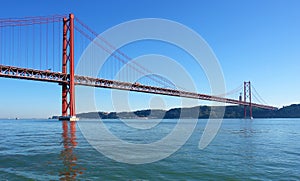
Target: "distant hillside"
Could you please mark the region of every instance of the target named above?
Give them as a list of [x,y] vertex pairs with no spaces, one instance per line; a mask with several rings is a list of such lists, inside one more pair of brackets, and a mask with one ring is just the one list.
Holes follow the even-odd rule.
[[[196,118],[194,117],[203,118],[209,118],[212,107],[206,106],[195,106],[197,107],[185,108],[177,108],[171,109],[167,111],[163,110],[143,110],[131,112],[122,112],[118,113],[114,112],[107,113],[103,112],[93,112],[77,114],[78,118],[88,118],[92,119],[101,117],[103,119],[115,119],[119,118],[128,119],[138,119],[142,118],[153,119],[162,119],[160,118],[168,119],[189,118]],[[256,118],[300,118],[300,104],[292,104],[294,105],[286,106],[277,110],[267,110],[259,108],[253,108],[253,117]],[[224,118],[244,118],[244,106],[226,106],[225,111]],[[222,107],[215,107],[214,112],[211,114],[215,117],[221,117],[219,110]],[[249,114],[249,111],[246,112]]]

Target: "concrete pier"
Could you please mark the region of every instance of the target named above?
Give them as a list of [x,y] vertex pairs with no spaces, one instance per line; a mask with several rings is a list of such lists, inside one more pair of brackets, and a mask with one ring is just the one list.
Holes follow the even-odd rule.
[[61,121],[77,121],[80,119],[75,116],[60,116],[59,119]]

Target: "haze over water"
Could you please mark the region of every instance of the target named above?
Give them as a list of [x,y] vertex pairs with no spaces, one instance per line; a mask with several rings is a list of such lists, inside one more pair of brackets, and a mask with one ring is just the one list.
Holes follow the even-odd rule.
[[[225,119],[216,137],[209,146],[202,150],[198,150],[198,144],[207,120],[200,119],[191,137],[184,146],[168,158],[149,164],[133,165],[117,162],[106,157],[93,148],[82,135],[79,128],[74,124],[72,129],[65,129],[63,123],[55,120],[0,120],[0,178],[4,180],[26,180],[30,179],[39,180],[70,180],[74,179],[83,180],[166,180],[265,180],[300,180],[300,142],[300,119],[257,119],[251,120]],[[174,128],[177,120],[164,120],[157,126],[155,131],[146,133],[130,129],[118,120],[105,120],[106,126],[120,138],[134,142],[143,142],[154,141],[166,135]]]

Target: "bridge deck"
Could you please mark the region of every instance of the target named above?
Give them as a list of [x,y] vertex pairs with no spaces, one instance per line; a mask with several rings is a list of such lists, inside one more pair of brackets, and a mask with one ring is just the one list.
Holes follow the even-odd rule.
[[21,79],[31,80],[47,82],[62,83],[67,82],[64,80],[67,80],[67,75],[59,72],[54,72],[47,70],[39,70],[24,68],[10,66],[0,65],[0,77],[10,78]]
[[[197,99],[227,103],[241,105],[245,105],[249,107],[250,103],[233,99],[216,96],[197,93],[171,89],[158,87],[150,86],[139,84],[134,84],[126,82],[122,82],[113,80],[109,80],[98,78],[89,77],[85,76],[75,75],[75,84],[78,85],[96,87],[123,90],[139,92],[156,94],[188,98]],[[59,83],[67,83],[69,76],[65,74],[58,72],[52,72],[48,70],[38,70],[23,68],[1,65],[0,66],[0,77],[23,79],[38,81],[50,82]],[[254,103],[250,104],[255,107],[266,109],[277,109],[276,107]]]

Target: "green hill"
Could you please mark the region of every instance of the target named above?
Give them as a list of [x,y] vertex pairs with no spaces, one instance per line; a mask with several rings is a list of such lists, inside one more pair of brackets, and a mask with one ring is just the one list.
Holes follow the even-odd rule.
[[[194,117],[203,118],[209,118],[211,112],[213,117],[222,117],[220,111],[221,107],[197,106],[196,107],[186,108],[176,108],[165,111],[166,110],[142,110],[131,112],[122,112],[118,113],[114,112],[107,113],[103,112],[95,112],[83,113],[76,115],[80,118],[97,118],[101,117],[103,119],[115,119],[119,118],[128,119],[138,119],[142,118],[153,119],[160,119],[162,118],[167,119],[190,118],[196,118]],[[253,117],[256,118],[300,118],[300,104],[295,104],[283,107],[277,110],[269,110],[258,108],[253,108]],[[244,106],[226,106],[225,111],[224,118],[244,118]],[[249,107],[247,110],[247,115],[249,115]]]

